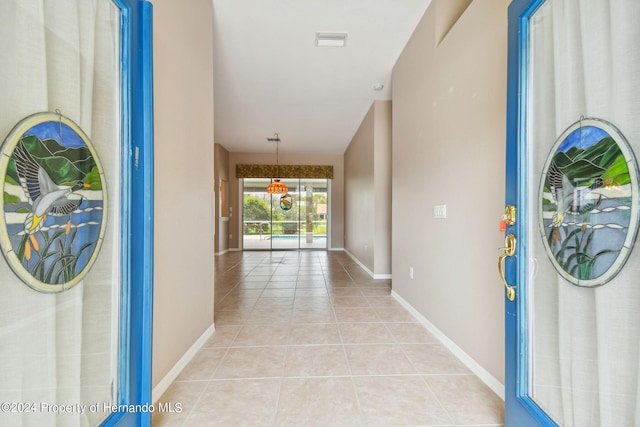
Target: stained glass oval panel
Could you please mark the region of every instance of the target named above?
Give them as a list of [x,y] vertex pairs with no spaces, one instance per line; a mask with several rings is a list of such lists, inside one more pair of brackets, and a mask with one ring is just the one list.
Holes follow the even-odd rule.
[[547,159],[542,175],[539,192],[539,225],[546,251],[556,270],[567,280],[577,286],[593,287],[605,284],[621,270],[633,247],[638,229],[638,165],[630,147],[624,136],[611,124],[601,119],[583,118],[567,128],[556,141]]
[[38,113],[24,119],[17,124],[5,140],[0,151],[0,176],[3,187],[3,201],[0,205],[0,245],[4,256],[14,273],[27,285],[41,292],[60,292],[70,288],[81,281],[93,265],[102,243],[105,230],[106,195],[104,175],[97,154],[87,136],[77,124],[61,114],[55,113]]
[[291,209],[293,205],[292,195],[288,193],[280,197],[280,205],[281,209],[287,211]]

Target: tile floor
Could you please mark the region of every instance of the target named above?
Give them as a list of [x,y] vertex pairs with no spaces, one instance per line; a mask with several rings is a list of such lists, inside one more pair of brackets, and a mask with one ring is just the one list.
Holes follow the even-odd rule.
[[503,425],[503,402],[444,347],[391,296],[389,280],[374,280],[345,253],[318,251],[284,252],[233,252],[216,257],[215,333],[161,398],[160,402],[181,403],[182,413],[154,413],[153,426],[496,426]]

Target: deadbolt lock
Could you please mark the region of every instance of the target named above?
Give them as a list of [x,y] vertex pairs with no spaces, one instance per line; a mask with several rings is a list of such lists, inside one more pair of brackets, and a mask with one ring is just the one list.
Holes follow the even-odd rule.
[[513,226],[516,222],[516,215],[517,211],[515,206],[513,205],[507,205],[505,208],[504,219],[506,224],[510,226]]

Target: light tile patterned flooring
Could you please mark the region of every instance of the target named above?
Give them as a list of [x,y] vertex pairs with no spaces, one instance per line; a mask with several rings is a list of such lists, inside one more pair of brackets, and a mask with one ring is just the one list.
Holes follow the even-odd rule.
[[181,403],[181,413],[154,412],[153,426],[498,426],[503,424],[503,402],[403,308],[390,294],[390,281],[373,279],[344,252],[307,251],[277,252],[231,252],[215,258],[216,279],[215,333],[161,398],[159,402]]

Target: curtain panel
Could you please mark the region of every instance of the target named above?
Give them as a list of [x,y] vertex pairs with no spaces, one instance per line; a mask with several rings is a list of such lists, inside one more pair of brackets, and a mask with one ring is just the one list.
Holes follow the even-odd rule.
[[[42,293],[30,288],[13,273],[4,258],[0,255],[0,402],[34,404],[25,411],[1,411],[0,425],[16,427],[41,426],[89,426],[99,424],[110,412],[102,406],[114,403],[118,376],[118,342],[120,195],[120,11],[111,0],[1,0],[0,5],[0,136],[1,143],[20,120],[35,113],[59,111],[79,125],[91,141],[107,174],[106,190],[108,194],[107,231],[98,257],[91,270],[78,285],[62,293]],[[56,405],[72,405],[68,413],[58,413]],[[87,409],[97,403],[95,411]]]
[[[533,314],[533,398],[561,426],[587,427],[640,425],[640,285],[640,249],[637,244],[625,266],[615,278],[602,286],[589,288],[575,286],[557,274],[550,263],[542,262],[547,257],[541,241],[534,241],[530,249],[534,267],[530,273],[535,279]],[[625,135],[637,158],[640,153],[640,104],[637,99],[640,88],[640,51],[637,46],[640,35],[640,3],[636,0],[547,0],[533,18],[529,75],[534,83],[530,85],[529,122],[535,125],[530,129],[532,145],[540,148],[530,155],[529,166],[535,176],[539,176],[548,154],[549,149],[568,126],[582,117],[595,117],[611,122]],[[531,181],[531,192],[537,192],[537,182]]]

